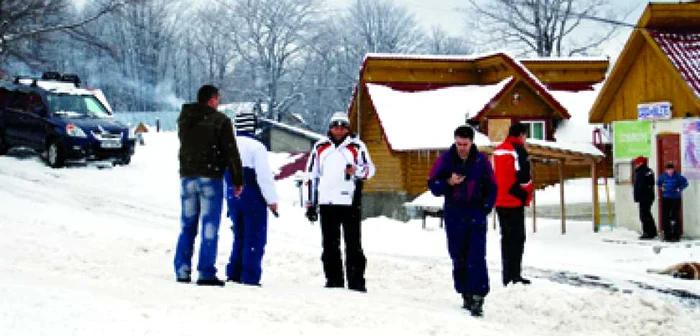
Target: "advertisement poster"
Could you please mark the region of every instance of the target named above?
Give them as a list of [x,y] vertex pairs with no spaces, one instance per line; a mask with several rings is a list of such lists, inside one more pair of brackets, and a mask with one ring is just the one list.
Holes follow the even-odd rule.
[[615,160],[631,160],[638,156],[650,157],[652,149],[651,121],[619,121],[613,123],[613,147]]
[[682,148],[682,166],[683,174],[687,179],[700,180],[700,119],[687,119],[683,121]]

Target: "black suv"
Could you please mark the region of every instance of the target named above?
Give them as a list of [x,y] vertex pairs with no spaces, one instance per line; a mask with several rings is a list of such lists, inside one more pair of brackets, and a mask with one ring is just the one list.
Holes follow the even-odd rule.
[[80,89],[80,80],[77,76],[47,71],[40,78],[17,77],[14,81],[0,84],[0,154],[4,154],[12,147],[23,147],[32,149],[44,155],[48,165],[55,168],[62,167],[67,160],[109,160],[118,164],[129,164],[134,153],[135,137],[126,126],[114,119],[111,111],[100,98],[104,97],[99,90]]

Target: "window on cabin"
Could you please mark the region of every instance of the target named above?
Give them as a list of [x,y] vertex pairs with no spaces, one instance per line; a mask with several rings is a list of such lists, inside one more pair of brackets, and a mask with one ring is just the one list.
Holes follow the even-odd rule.
[[545,123],[544,121],[521,121],[521,123],[527,126],[527,138],[532,139],[542,140],[546,140]]

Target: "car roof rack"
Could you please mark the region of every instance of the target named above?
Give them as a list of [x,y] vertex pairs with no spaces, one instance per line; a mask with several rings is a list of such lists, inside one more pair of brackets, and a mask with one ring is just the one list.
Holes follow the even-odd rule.
[[62,82],[71,83],[77,88],[79,88],[82,82],[79,76],[75,74],[61,74],[55,71],[48,71],[44,72],[40,78],[29,76],[20,75],[15,77],[13,83],[17,85],[27,85],[26,81],[31,80],[30,87],[38,87],[38,80],[47,81],[55,81]]

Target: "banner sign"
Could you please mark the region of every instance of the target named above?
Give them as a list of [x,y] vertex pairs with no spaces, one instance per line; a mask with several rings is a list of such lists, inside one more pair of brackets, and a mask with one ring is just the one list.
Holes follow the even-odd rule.
[[671,102],[655,102],[657,103],[638,104],[638,120],[664,120],[672,118],[671,106]]
[[683,121],[682,146],[682,168],[683,174],[687,179],[700,180],[700,119],[686,119]]
[[613,123],[613,140],[614,160],[621,160],[632,159],[638,156],[650,157],[652,150],[652,125],[650,121],[618,121]]

